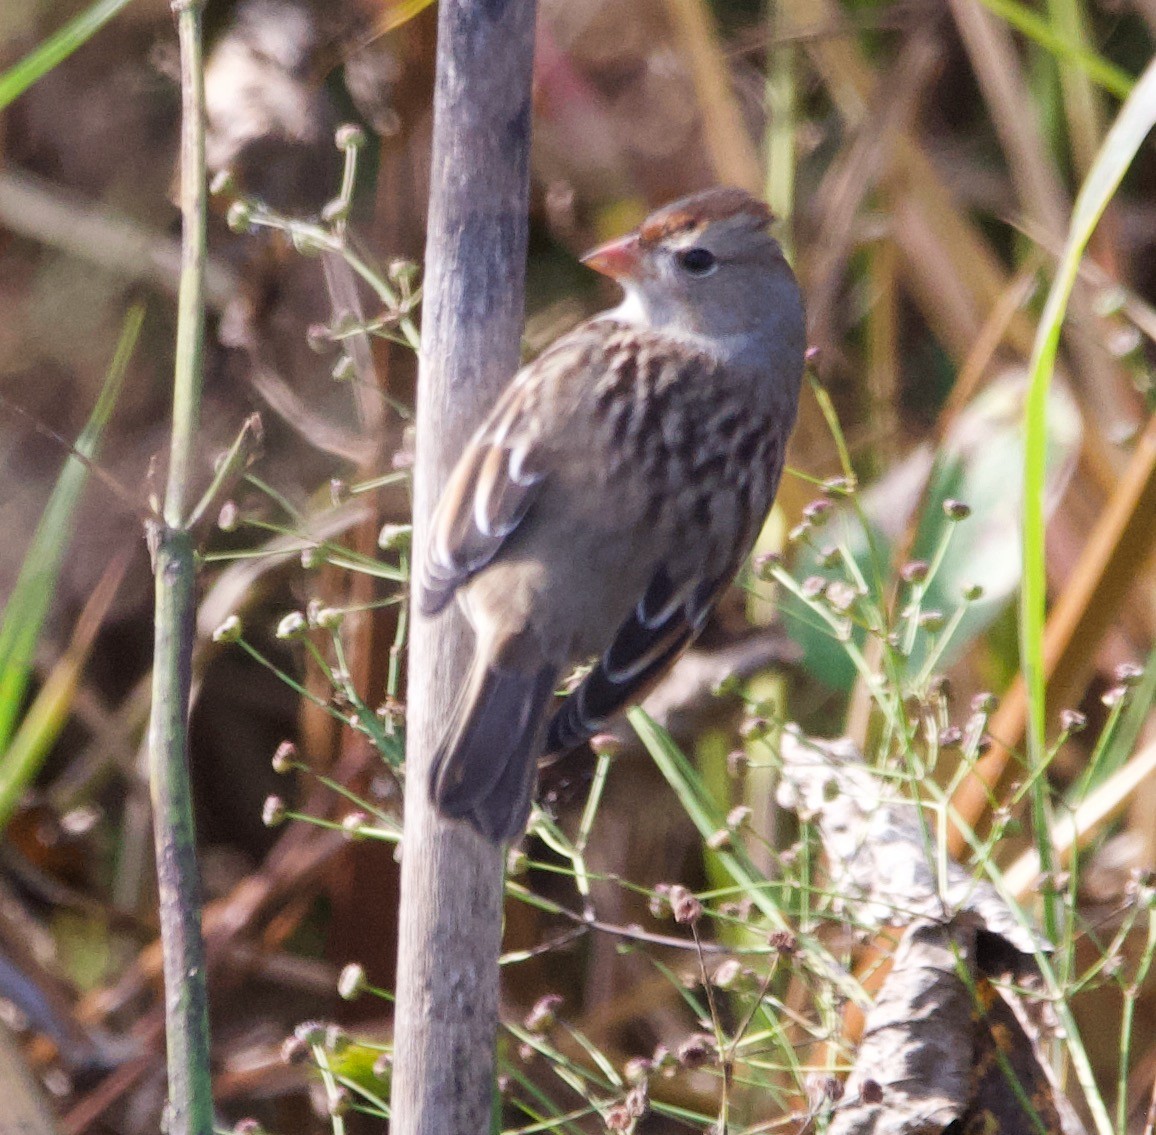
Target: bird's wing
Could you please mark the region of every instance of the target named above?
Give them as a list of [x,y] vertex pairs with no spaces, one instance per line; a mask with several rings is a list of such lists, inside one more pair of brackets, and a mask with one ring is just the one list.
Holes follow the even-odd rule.
[[721,559],[705,559],[693,567],[683,560],[680,570],[668,562],[660,563],[643,595],[590,672],[557,711],[548,729],[547,753],[562,753],[589,739],[630,703],[639,699],[698,634],[714,606],[750,552],[775,492],[781,467],[781,446],[776,434],[758,429],[757,425],[746,430],[756,441],[750,449],[758,452],[756,466],[766,470],[766,480],[738,477],[725,491],[728,499],[711,510],[712,534],[687,535],[687,545],[726,550]]
[[502,395],[494,409],[469,444],[452,473],[434,515],[418,590],[418,601],[423,614],[434,615],[445,607],[462,584],[490,563],[529,510],[546,474],[540,451],[540,432],[535,411],[539,384],[533,366],[521,372]]
[[713,605],[734,574],[729,569],[719,577],[690,579],[676,587],[664,567],[660,567],[642,599],[622,624],[608,649],[557,711],[549,727],[546,748],[548,753],[561,753],[573,748],[607,726],[608,721],[643,692],[699,633]]
[[589,320],[558,340],[515,376],[469,444],[452,473],[435,512],[417,593],[421,612],[434,615],[448,604],[457,589],[492,561],[527,514],[547,479],[551,450],[569,430],[568,411],[609,367],[608,350],[616,323],[603,319]]

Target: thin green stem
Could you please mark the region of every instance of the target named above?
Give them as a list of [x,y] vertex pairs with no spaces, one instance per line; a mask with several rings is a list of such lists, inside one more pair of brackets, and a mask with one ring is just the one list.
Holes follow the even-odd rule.
[[200,0],[179,0],[173,5],[178,21],[182,94],[181,203],[183,222],[182,270],[179,293],[170,466],[162,517],[150,524],[156,586],[156,612],[149,764],[166,994],[166,1030],[169,1097],[169,1131],[174,1135],[210,1135],[213,1129],[205,960],[200,921],[201,909],[188,767],[188,717],[195,624],[196,551],[187,526],[186,508],[202,386],[206,204],[204,148],[204,98]]
[[182,218],[182,265],[178,298],[178,320],[176,336],[173,416],[169,470],[164,507],[164,521],[170,528],[177,528],[185,524],[185,503],[189,492],[192,458],[199,418],[203,373],[207,196],[205,171],[204,84],[202,60],[201,19],[203,0],[175,0],[172,6],[178,18],[182,91],[182,129],[180,187]]
[[193,639],[195,632],[195,561],[192,541],[185,531],[165,527],[158,529],[156,553],[156,623],[149,758],[166,994],[166,1026],[170,1116],[169,1131],[176,1135],[206,1135],[213,1128],[204,952],[200,923],[200,899],[191,798],[187,767],[187,729]]

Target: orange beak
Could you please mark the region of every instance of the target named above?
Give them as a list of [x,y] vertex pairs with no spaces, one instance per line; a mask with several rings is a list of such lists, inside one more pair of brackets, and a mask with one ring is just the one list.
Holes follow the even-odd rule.
[[603,244],[580,259],[582,263],[600,273],[616,280],[633,279],[639,275],[641,257],[638,234],[632,234],[625,237]]

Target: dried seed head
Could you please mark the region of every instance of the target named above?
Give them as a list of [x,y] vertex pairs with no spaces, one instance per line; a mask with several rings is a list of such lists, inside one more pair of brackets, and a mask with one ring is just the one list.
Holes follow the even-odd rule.
[[1087,716],[1078,710],[1064,709],[1059,714],[1061,727],[1065,733],[1070,734],[1082,731],[1087,725]]
[[713,1039],[705,1034],[694,1034],[686,1039],[679,1047],[677,1057],[680,1064],[687,1068],[697,1068],[702,1066],[713,1059],[714,1053]]
[[971,711],[976,714],[990,715],[995,709],[998,703],[994,694],[985,691],[976,694],[972,699],[970,705]]
[[814,525],[822,524],[833,507],[832,501],[825,497],[820,497],[808,503],[803,510],[803,516]]
[[729,812],[726,819],[727,826],[732,829],[738,829],[749,823],[752,815],[752,810],[749,806],[743,805],[738,805]]
[[932,609],[922,611],[917,621],[921,628],[930,632],[935,633],[941,630],[945,624],[946,618],[942,611]]
[[716,987],[724,990],[732,987],[740,976],[742,972],[741,964],[737,959],[731,958],[723,961],[716,968],[712,976],[712,982]]
[[984,594],[984,588],[978,584],[971,584],[963,587],[962,592],[963,599],[968,602],[975,602],[982,598]]
[[378,707],[376,714],[384,721],[395,726],[403,723],[405,719],[406,709],[405,703],[393,696],[387,696],[382,705]]
[[306,331],[306,338],[307,346],[315,353],[324,353],[333,341],[333,331],[328,325],[319,322],[309,325]]
[[706,840],[706,846],[710,849],[716,851],[724,850],[730,847],[732,843],[732,832],[726,828],[722,828],[711,833]]
[[686,888],[680,885],[675,885],[670,888],[669,901],[674,918],[677,923],[685,925],[695,925],[702,918],[703,910],[701,902]]
[[262,810],[262,821],[265,826],[271,828],[276,827],[285,822],[288,810],[283,798],[271,794],[265,801]]
[[783,956],[792,956],[798,952],[798,942],[794,935],[785,930],[776,930],[769,935],[768,940],[770,947]]
[[963,737],[963,733],[960,727],[953,725],[949,725],[942,730],[939,735],[939,744],[941,748],[952,748],[957,747],[961,744]]
[[848,582],[837,580],[830,583],[826,589],[825,598],[832,608],[841,614],[851,609],[859,598],[859,590]]
[[366,136],[364,131],[359,125],[349,123],[339,126],[335,133],[335,143],[337,148],[342,151],[360,148],[366,144]]
[[337,985],[339,995],[343,1000],[350,1001],[355,1000],[365,989],[368,984],[364,967],[357,963],[348,963],[340,972]]
[[1107,690],[1101,697],[1102,703],[1109,708],[1113,708],[1122,703],[1127,699],[1128,689],[1125,685],[1116,685]]
[[278,624],[275,634],[278,639],[291,641],[303,638],[308,632],[308,625],[305,616],[299,611],[293,611],[283,617]]
[[557,1011],[563,1002],[562,996],[557,994],[547,994],[538,1000],[527,1015],[524,1022],[525,1029],[534,1035],[541,1035],[548,1031],[557,1023]]
[[605,1119],[606,1128],[608,1132],[626,1132],[630,1130],[634,1121],[627,1107],[623,1104],[613,1106],[606,1114]]
[[324,1044],[328,1027],[327,1023],[315,1020],[309,1020],[300,1023],[295,1027],[293,1035],[303,1044],[309,1047]]
[[950,520],[957,521],[963,520],[970,516],[971,512],[970,506],[964,502],[954,499],[948,498],[943,503],[943,509],[945,514]]
[[348,839],[353,840],[365,838],[367,829],[370,825],[369,816],[363,811],[354,811],[349,813],[343,818],[341,823],[342,831]]
[[929,564],[923,560],[913,560],[904,564],[900,570],[901,577],[906,583],[913,584],[923,583],[927,578],[929,570]]
[[644,1117],[649,1110],[649,1094],[647,1081],[643,1080],[629,1092],[624,1102],[631,1117],[636,1120]]
[[279,745],[272,758],[272,767],[275,772],[283,774],[294,770],[299,764],[297,747],[292,741],[286,740]]
[[771,580],[775,569],[781,566],[783,562],[783,556],[777,552],[764,552],[755,556],[753,560],[753,569],[760,580],[765,581]]
[[731,750],[727,757],[727,767],[729,775],[733,778],[738,778],[744,774],[749,765],[749,759],[746,753],[742,749]]
[[813,575],[806,578],[800,586],[800,590],[804,598],[809,599],[814,599],[820,596],[827,588],[828,582],[824,577]]
[[222,505],[218,513],[217,526],[222,532],[232,532],[236,530],[239,524],[240,512],[236,502],[232,500],[226,500]]
[[1126,662],[1118,664],[1114,671],[1114,680],[1123,686],[1130,687],[1138,685],[1144,676],[1143,668],[1131,662]]
[[237,642],[243,637],[244,629],[241,620],[235,615],[230,615],[213,631],[212,638],[215,643],[227,644]]
[[226,214],[226,223],[230,231],[239,234],[247,234],[253,231],[254,210],[251,204],[242,200],[238,200],[231,203]]

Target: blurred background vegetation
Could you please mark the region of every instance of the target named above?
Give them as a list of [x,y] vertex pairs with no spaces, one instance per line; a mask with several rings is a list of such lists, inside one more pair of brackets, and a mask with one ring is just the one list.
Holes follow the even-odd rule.
[[[695,649],[647,704],[695,766],[652,760],[624,724],[619,743],[544,771],[544,816],[513,874],[506,927],[504,1120],[510,1129],[700,1131],[719,1116],[721,1043],[694,1048],[702,1017],[747,1028],[789,953],[753,893],[780,879],[786,925],[852,964],[859,947],[822,884],[806,830],[775,807],[776,727],[787,719],[822,737],[850,736],[879,765],[906,753],[882,707],[928,719],[908,790],[948,792],[987,842],[967,852],[978,871],[1008,871],[1033,849],[1051,875],[1028,874],[1018,897],[1050,889],[1062,910],[1027,910],[1063,931],[1064,994],[1112,1130],[1150,1133],[1156,1057],[1156,995],[1137,975],[1149,923],[1135,915],[1156,862],[1156,574],[1156,347],[1156,155],[1143,145],[1094,235],[1071,302],[1047,412],[1047,813],[1026,810],[1035,789],[1024,760],[1028,719],[1017,633],[1027,363],[1076,195],[1156,40],[1153,0],[845,0],[540,0],[526,353],[615,298],[574,257],[672,198],[718,182],[742,185],[770,200],[807,296],[813,363],[783,489],[750,578],[732,591]],[[223,1126],[255,1114],[273,1131],[380,1122],[325,1114],[336,1097],[373,1111],[388,1087],[389,1002],[338,998],[337,979],[393,987],[399,799],[393,736],[404,717],[401,659],[409,425],[416,365],[404,322],[423,252],[436,12],[418,1],[212,0],[208,6],[209,166],[232,173],[211,220],[206,402],[199,451],[202,485],[249,413],[262,414],[264,449],[206,543],[191,730],[212,984],[215,1090]],[[11,1036],[0,1069],[45,1131],[155,1131],[164,1092],[155,896],[143,753],[153,609],[142,520],[163,485],[178,266],[174,176],[179,109],[173,24],[167,5],[10,0],[0,12],[0,718],[0,986]],[[857,1035],[834,993],[779,975],[782,1018],[818,1023],[747,1055],[730,1118],[733,1131],[800,1130],[834,1100]],[[347,245],[403,302],[391,309],[336,256],[318,255],[291,218],[344,227],[332,209],[344,165],[333,134],[346,121],[362,125]],[[698,891],[716,919],[709,934],[752,968],[716,981],[670,913],[669,884]],[[109,21],[31,84],[15,66],[75,17]],[[303,1019],[335,1021],[359,1040],[314,1029],[281,1046]],[[741,872],[720,852],[741,826],[749,858]],[[1064,852],[1058,824],[1072,817],[1080,854]],[[1086,1083],[1073,1103],[1102,1132]],[[646,1115],[627,1089],[651,1079]],[[377,732],[346,725],[367,707]],[[323,822],[277,824],[285,810]],[[352,1086],[317,1077],[318,1061]]]

